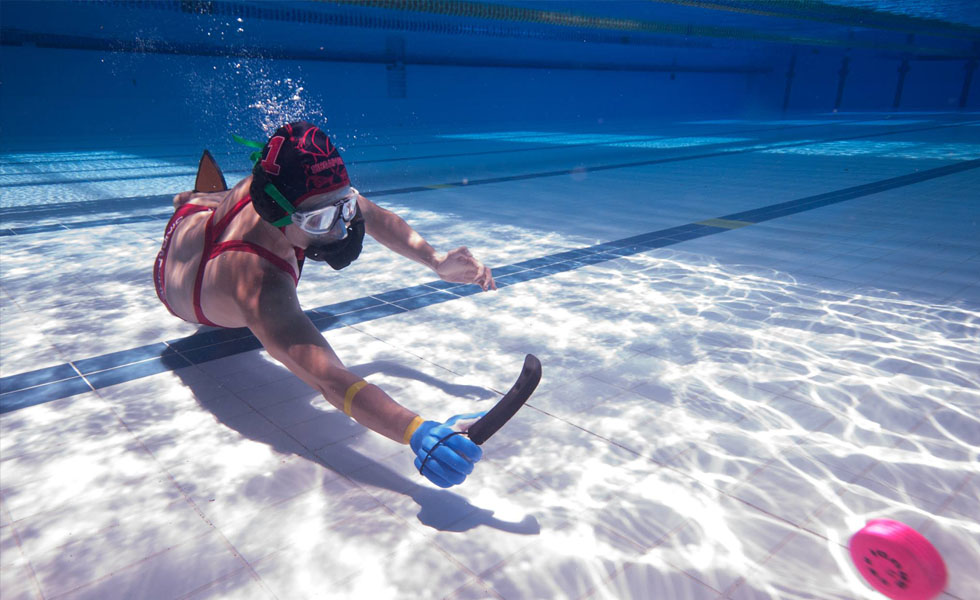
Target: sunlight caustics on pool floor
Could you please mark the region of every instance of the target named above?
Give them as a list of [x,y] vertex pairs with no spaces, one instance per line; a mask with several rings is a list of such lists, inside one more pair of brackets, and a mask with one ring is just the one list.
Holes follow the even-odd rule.
[[[340,273],[308,265],[299,287],[300,300],[347,365],[429,419],[487,407],[511,384],[527,351],[542,358],[545,379],[527,407],[485,446],[485,458],[464,486],[439,491],[413,472],[410,452],[348,420],[262,351],[247,331],[214,331],[172,318],[156,299],[149,276],[173,193],[190,187],[199,150],[166,139],[74,153],[23,144],[0,157],[0,295],[3,325],[0,343],[0,522],[3,597],[105,597],[106,589],[132,597],[676,598],[875,598],[848,562],[846,540],[870,518],[894,518],[914,526],[936,544],[951,569],[945,597],[966,600],[978,585],[980,490],[980,245],[977,234],[980,145],[977,115],[894,118],[858,115],[767,121],[734,120],[653,124],[635,131],[521,129],[395,134],[344,145],[355,186],[403,216],[442,251],[464,244],[494,269],[502,289],[487,294],[434,281],[431,272],[368,243],[358,264]],[[245,173],[245,153],[219,140],[214,149],[230,180]]]

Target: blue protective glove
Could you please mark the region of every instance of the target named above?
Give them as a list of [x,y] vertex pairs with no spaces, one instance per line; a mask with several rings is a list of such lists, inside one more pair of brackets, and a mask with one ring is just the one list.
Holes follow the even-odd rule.
[[486,413],[482,412],[455,416],[443,423],[432,421],[424,421],[415,431],[410,440],[410,447],[416,453],[415,465],[425,477],[440,487],[445,488],[462,483],[482,456],[482,449],[462,433]]

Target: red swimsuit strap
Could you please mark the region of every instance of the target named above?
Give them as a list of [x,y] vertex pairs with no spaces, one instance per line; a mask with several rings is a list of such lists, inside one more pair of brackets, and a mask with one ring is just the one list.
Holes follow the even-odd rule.
[[[251,197],[247,195],[240,200],[215,225],[213,213],[209,218],[205,226],[203,251],[198,269],[193,292],[193,305],[196,317],[200,323],[211,326],[221,327],[206,318],[201,305],[201,298],[205,268],[208,261],[226,251],[242,251],[257,255],[263,258],[290,275],[294,281],[294,284],[298,284],[299,275],[287,261],[266,248],[255,243],[242,240],[230,240],[215,244],[215,240],[220,237],[231,222],[251,201]],[[303,254],[303,249],[295,248],[298,265],[302,270]]]
[[171,222],[179,218],[198,212],[210,210],[212,209],[210,207],[187,203],[179,207],[171,218]]
[[214,236],[213,229],[213,212],[206,222],[204,234],[204,245],[196,276],[193,292],[193,306],[196,317],[199,323],[215,327],[221,327],[206,318],[201,305],[201,295],[206,264],[210,257],[210,249],[213,243]]
[[246,195],[233,206],[219,221],[215,226],[214,238],[216,238],[221,236],[230,223],[251,201],[250,195]]
[[290,263],[266,248],[258,245],[252,242],[241,240],[230,240],[218,244],[212,247],[209,258],[213,258],[222,253],[228,251],[241,251],[257,255],[267,260],[277,267],[290,275],[294,281],[294,285],[298,283],[298,276]]
[[161,247],[154,264],[154,279],[155,289],[159,299],[171,314],[177,316],[166,299],[166,261],[173,235],[177,228],[184,218],[192,214],[210,209],[204,206],[192,204],[184,204],[177,209],[168,222]]

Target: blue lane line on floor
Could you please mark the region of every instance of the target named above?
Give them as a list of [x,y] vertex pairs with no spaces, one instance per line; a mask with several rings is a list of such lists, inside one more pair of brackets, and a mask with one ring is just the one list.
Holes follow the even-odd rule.
[[[11,376],[0,378],[0,414],[133,380],[258,349],[262,346],[247,328],[232,329],[210,329],[179,339],[152,344]],[[591,246],[552,254],[493,269],[498,287],[502,288],[528,281],[730,230],[978,168],[980,163],[977,159],[776,204]],[[480,293],[478,286],[432,281],[426,283],[312,309],[306,313],[321,332],[366,322]]]
[[[691,155],[673,156],[623,163],[568,169],[445,183],[434,185],[415,186],[383,190],[370,190],[363,192],[366,197],[380,197],[402,194],[434,191],[440,189],[499,183],[619,169],[760,152],[777,148],[790,148],[825,143],[918,132],[961,126],[962,123],[944,124],[841,137],[793,142],[742,143],[720,144],[729,147]],[[165,213],[133,215],[115,218],[19,227],[0,227],[0,237],[82,229],[112,225],[119,225],[169,220],[172,213],[168,204],[173,195],[157,195],[143,197],[121,198],[73,203],[62,203],[46,207],[12,207],[0,210],[0,219],[7,222],[16,218],[31,218],[35,219],[59,215],[81,216],[88,215],[96,216],[114,210],[121,211],[167,209]]]

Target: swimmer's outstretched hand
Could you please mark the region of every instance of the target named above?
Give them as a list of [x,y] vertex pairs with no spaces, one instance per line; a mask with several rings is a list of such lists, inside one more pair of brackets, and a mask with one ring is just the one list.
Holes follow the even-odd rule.
[[424,421],[411,436],[409,444],[416,456],[415,467],[427,478],[440,487],[445,488],[462,483],[473,470],[475,464],[482,456],[482,449],[468,438],[464,432],[487,412],[481,412],[454,416],[444,423],[432,421]]
[[439,262],[435,270],[439,277],[445,281],[454,283],[477,284],[485,291],[497,289],[490,269],[475,258],[465,246],[451,251],[443,258]]

